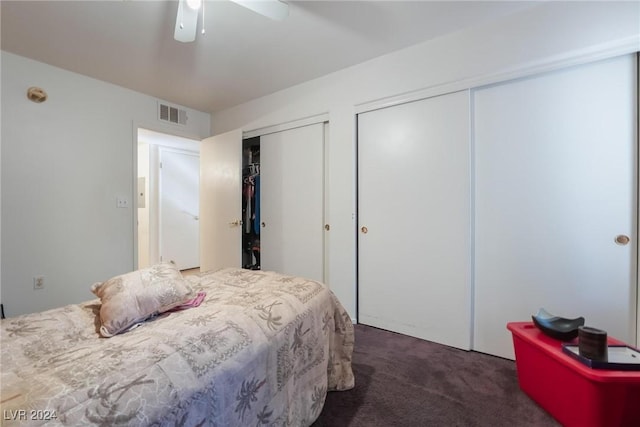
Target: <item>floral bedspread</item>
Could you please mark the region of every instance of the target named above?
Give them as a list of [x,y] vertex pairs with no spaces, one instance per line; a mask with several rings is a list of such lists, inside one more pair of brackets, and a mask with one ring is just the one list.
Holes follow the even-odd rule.
[[328,390],[349,390],[354,384],[351,362],[354,341],[353,326],[347,313],[332,292],[324,285],[315,281],[268,272],[234,269],[226,269],[188,278],[196,288],[206,292],[206,298],[199,307],[161,315],[128,332],[106,339],[98,335],[100,300],[1,320],[1,405],[2,425],[195,426],[308,426],[319,416]]

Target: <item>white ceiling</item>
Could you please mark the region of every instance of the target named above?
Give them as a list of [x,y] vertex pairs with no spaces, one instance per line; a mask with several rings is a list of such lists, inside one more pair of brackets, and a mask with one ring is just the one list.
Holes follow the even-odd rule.
[[290,15],[282,22],[270,20],[227,0],[207,1],[205,9],[205,36],[198,34],[196,41],[188,44],[176,42],[173,38],[178,1],[3,1],[1,5],[1,45],[4,50],[205,112],[215,112],[417,43],[531,7],[532,2],[516,1],[290,1]]

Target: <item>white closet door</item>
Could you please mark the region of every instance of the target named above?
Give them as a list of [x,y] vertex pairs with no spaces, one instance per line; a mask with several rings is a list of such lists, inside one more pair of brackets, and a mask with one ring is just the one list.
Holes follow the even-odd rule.
[[242,200],[241,180],[242,158],[242,133],[239,129],[230,132],[214,136],[201,141],[200,154],[201,163],[200,170],[200,264],[201,271],[217,270],[226,267],[240,267],[242,262],[241,206]]
[[263,270],[270,270],[301,276],[320,281],[324,280],[324,246],[323,242],[324,190],[324,123],[311,125],[266,135],[260,138],[260,223],[265,225],[260,229],[261,255],[261,266]]
[[359,239],[358,322],[468,350],[471,344],[470,245],[470,157],[469,134],[469,93],[464,91],[431,98],[416,102],[360,114],[358,118],[358,195]]
[[[514,358],[510,333],[505,329],[509,321],[530,321],[540,307],[563,317],[585,316],[587,325],[606,330],[611,335],[631,343],[635,342],[635,309],[637,230],[637,130],[636,69],[632,55],[480,89],[474,93],[476,172],[476,233],[474,350],[509,358]],[[624,245],[615,243],[618,235],[630,236],[631,243]]]
[[160,173],[160,250],[161,260],[166,262],[173,261],[181,270],[199,267],[199,174],[200,160],[198,154],[160,148],[160,155],[161,164]]

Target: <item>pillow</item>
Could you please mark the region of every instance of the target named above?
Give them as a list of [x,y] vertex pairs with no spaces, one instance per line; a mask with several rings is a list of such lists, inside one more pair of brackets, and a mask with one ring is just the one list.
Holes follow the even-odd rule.
[[126,330],[133,325],[142,321],[153,315],[164,312],[194,297],[194,293],[191,287],[174,264],[160,263],[147,268],[138,270],[114,277],[104,282],[92,284],[91,291],[101,300],[100,317],[100,334],[105,337],[111,337]]

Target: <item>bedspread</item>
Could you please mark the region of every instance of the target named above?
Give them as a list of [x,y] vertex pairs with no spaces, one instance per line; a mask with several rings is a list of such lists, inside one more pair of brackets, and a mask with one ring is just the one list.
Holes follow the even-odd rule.
[[187,278],[195,287],[206,292],[206,298],[199,307],[161,315],[128,332],[109,338],[101,338],[98,332],[100,300],[2,320],[1,337],[1,389],[2,425],[197,426],[309,426],[321,412],[327,391],[351,389],[354,384],[351,362],[354,340],[351,320],[339,301],[325,285],[311,280],[268,272],[234,269],[225,269]]

